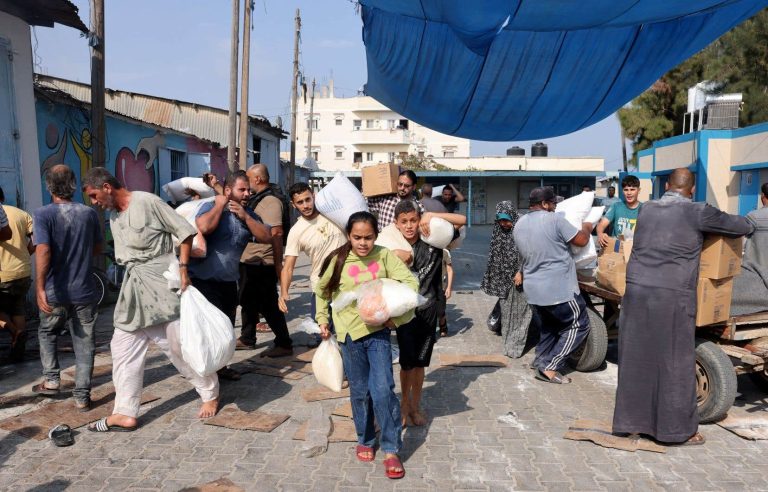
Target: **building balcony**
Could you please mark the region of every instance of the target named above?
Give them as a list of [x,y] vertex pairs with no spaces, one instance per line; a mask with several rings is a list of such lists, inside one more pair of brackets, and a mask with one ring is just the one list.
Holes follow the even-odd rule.
[[410,144],[410,134],[408,130],[402,129],[370,129],[363,128],[353,131],[350,135],[352,145],[389,144],[398,144],[396,145]]

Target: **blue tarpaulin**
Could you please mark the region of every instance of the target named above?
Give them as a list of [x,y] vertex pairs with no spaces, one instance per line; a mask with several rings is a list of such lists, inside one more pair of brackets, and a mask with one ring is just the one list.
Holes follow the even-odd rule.
[[366,47],[368,74],[366,93],[393,110],[421,124],[443,133],[481,140],[528,140],[568,134],[602,120],[646,89],[664,73],[709,44],[718,37],[768,5],[768,0],[362,0],[363,38]]

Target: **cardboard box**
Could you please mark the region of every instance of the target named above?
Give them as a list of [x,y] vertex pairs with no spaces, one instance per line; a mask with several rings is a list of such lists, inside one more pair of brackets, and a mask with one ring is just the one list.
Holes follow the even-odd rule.
[[397,182],[400,169],[398,165],[394,164],[379,164],[371,166],[362,167],[362,192],[364,196],[371,197],[397,193]]
[[699,271],[699,278],[717,279],[721,279],[734,276],[740,274],[742,252],[743,250],[743,238],[731,238],[715,235],[707,235],[705,237],[702,249]]
[[717,279],[699,278],[697,288],[697,301],[696,326],[703,326],[721,322],[727,321],[730,315],[730,309],[732,297],[733,282],[733,278]]
[[624,241],[614,238],[610,238],[609,243],[603,250],[601,255],[598,259],[597,284],[605,288],[615,292],[622,296],[624,295],[626,288],[626,267],[631,253],[632,245],[632,241]]

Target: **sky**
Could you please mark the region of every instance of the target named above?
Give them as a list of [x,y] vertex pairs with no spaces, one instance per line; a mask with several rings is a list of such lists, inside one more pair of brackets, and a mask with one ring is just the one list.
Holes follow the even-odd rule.
[[[105,2],[106,87],[226,108],[229,100],[229,78],[232,8],[232,0],[124,0]],[[280,115],[287,130],[290,126],[290,97],[292,72],[294,19],[297,7],[301,11],[302,25],[300,69],[308,80],[315,78],[320,86],[333,77],[336,97],[353,95],[367,82],[365,51],[361,33],[363,23],[350,0],[256,0],[252,23],[249,98],[249,113],[267,116],[273,122]],[[87,40],[75,29],[58,25],[54,28],[36,27],[33,34],[35,72],[90,84],[90,58]],[[593,126],[565,136],[541,140],[549,146],[549,156],[604,156],[607,171],[621,167],[621,136],[617,117],[613,115]],[[529,156],[532,142],[486,142],[472,140],[471,155],[503,155],[508,147],[515,145],[525,148]],[[84,23],[90,25],[88,0],[73,0]]]

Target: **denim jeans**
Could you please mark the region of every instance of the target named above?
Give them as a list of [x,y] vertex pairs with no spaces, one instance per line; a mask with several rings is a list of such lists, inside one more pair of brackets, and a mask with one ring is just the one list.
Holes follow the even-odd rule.
[[353,418],[358,438],[358,444],[371,447],[375,444],[374,415],[381,431],[380,449],[385,453],[398,453],[402,445],[402,425],[399,401],[394,391],[395,387],[392,367],[390,334],[388,329],[384,329],[354,341],[348,335],[341,345],[344,368],[349,384]]
[[71,336],[76,360],[75,383],[73,395],[76,400],[84,400],[90,396],[91,381],[94,363],[95,348],[94,327],[97,316],[97,304],[56,305],[52,306],[53,312],[49,314],[40,311],[40,322],[38,331],[41,360],[45,379],[54,382],[60,382],[60,369],[57,352],[57,335],[68,319],[71,319]]

